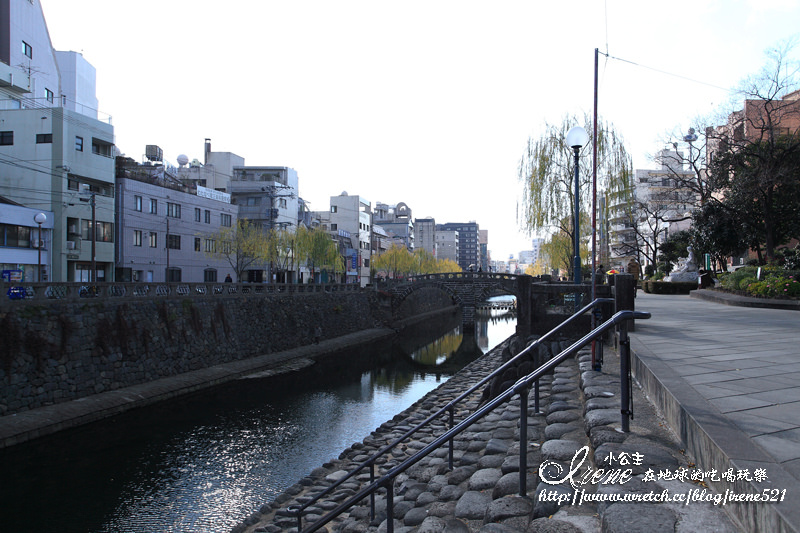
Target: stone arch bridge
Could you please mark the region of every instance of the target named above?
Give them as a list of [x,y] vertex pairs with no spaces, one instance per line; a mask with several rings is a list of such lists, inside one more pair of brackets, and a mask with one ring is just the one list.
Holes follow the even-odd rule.
[[386,288],[393,296],[394,305],[398,305],[412,293],[423,288],[434,287],[448,294],[462,309],[462,320],[465,325],[473,325],[476,305],[495,295],[508,294],[515,296],[517,301],[517,334],[528,336],[536,318],[542,318],[548,305],[555,301],[563,301],[565,293],[574,298],[574,293],[582,293],[584,302],[588,302],[591,289],[588,284],[578,285],[570,283],[552,282],[526,275],[521,275],[481,272],[457,272],[420,275],[414,277],[412,281],[400,283]]

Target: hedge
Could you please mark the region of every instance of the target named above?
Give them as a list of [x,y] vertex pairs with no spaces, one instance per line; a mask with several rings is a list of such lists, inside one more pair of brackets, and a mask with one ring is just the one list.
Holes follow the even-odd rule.
[[675,282],[653,281],[643,281],[643,289],[646,293],[659,294],[689,294],[689,292],[698,288],[698,282]]

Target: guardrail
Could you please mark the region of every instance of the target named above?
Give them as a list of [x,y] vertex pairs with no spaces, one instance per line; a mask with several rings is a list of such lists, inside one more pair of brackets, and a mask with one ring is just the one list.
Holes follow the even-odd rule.
[[[619,311],[602,324],[528,375],[520,379],[510,388],[485,404],[457,425],[453,424],[453,405],[475,391],[495,375],[511,365],[518,358],[529,357],[534,349],[538,349],[539,344],[535,342],[524,349],[515,357],[416,427],[411,429],[393,443],[384,447],[338,482],[301,506],[293,506],[277,512],[283,516],[296,517],[298,532],[310,533],[319,529],[363,499],[370,497],[371,515],[374,519],[374,503],[375,493],[382,488],[387,490],[387,533],[393,533],[393,485],[396,477],[447,442],[449,442],[449,469],[453,468],[453,438],[497,407],[519,394],[524,408],[520,410],[520,449],[519,492],[522,497],[527,495],[526,477],[527,471],[527,427],[529,391],[533,385],[537,395],[534,409],[538,412],[538,382],[540,378],[582,348],[614,327],[619,327],[622,387],[621,407],[622,431],[629,431],[630,403],[628,392],[630,386],[628,372],[630,357],[627,330],[629,320],[650,318],[649,312]],[[376,480],[374,476],[374,465],[379,458],[422,427],[442,415],[445,411],[449,412],[450,429],[412,456]],[[317,502],[346,480],[351,478],[365,467],[370,467],[370,484],[304,529],[302,525],[303,514],[310,505]],[[577,312],[563,323],[540,339],[542,341],[550,337],[559,329],[599,304],[609,300],[594,301]]]
[[87,298],[98,299],[134,299],[146,297],[195,297],[199,298],[218,297],[232,297],[267,296],[277,294],[298,294],[344,292],[356,292],[362,290],[359,284],[263,284],[241,283],[128,283],[114,282],[90,284],[86,283],[27,283],[1,282],[0,287],[0,300],[6,305],[12,305],[19,302],[45,302],[78,300]]

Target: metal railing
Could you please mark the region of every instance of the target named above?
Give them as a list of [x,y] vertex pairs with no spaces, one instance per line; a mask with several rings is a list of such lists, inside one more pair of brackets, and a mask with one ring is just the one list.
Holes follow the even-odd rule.
[[[609,299],[597,299],[578,311],[558,326],[527,347],[514,357],[435,413],[391,443],[381,449],[334,484],[301,505],[277,511],[280,516],[296,517],[298,531],[309,533],[317,530],[366,497],[370,497],[371,517],[375,517],[375,494],[379,488],[387,488],[387,532],[393,533],[392,508],[394,478],[448,441],[449,444],[448,467],[453,469],[454,438],[488,413],[517,394],[521,395],[521,404],[526,407],[520,411],[520,495],[526,495],[527,454],[521,452],[527,449],[527,431],[528,401],[531,385],[535,392],[535,412],[539,411],[539,379],[577,351],[615,326],[620,326],[620,338],[626,341],[620,344],[621,351],[630,349],[627,340],[627,320],[649,318],[649,313],[630,311],[620,311],[565,350],[542,365],[529,375],[520,379],[510,388],[485,404],[457,425],[454,425],[454,406],[523,357],[527,357],[542,344],[586,312],[601,304],[614,301]],[[394,468],[375,481],[375,462],[400,443],[445,413],[448,413],[450,429],[427,446]],[[302,518],[305,510],[368,466],[370,470],[370,484],[312,524],[306,529],[302,529]],[[627,419],[631,414],[628,397],[623,393],[621,413],[623,420],[623,430],[628,431]],[[628,390],[626,373],[622,387]]]
[[144,297],[181,297],[264,296],[276,294],[300,294],[329,292],[356,292],[362,289],[358,284],[290,284],[224,283],[163,283],[126,282],[88,283],[54,283],[0,282],[0,300],[43,302],[57,300],[74,300],[86,298],[133,299]]

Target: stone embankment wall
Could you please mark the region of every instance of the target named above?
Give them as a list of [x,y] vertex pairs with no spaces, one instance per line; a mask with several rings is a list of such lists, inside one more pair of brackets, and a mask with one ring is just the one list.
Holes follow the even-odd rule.
[[[285,350],[313,343],[317,325],[322,329],[322,339],[337,337],[391,322],[390,301],[375,291],[348,292],[205,299],[187,297],[132,300],[88,300],[68,303],[60,302],[32,305],[24,302],[0,312],[0,416],[88,396],[220,364]],[[420,312],[452,305],[448,298],[420,298],[418,305]],[[409,313],[416,307],[410,302]]]

